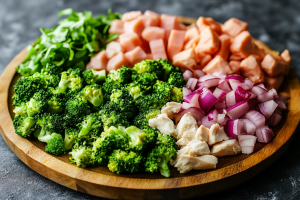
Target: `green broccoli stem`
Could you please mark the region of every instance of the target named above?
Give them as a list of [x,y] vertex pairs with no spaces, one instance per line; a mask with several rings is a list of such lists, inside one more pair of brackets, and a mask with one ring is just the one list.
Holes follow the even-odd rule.
[[98,97],[96,97],[91,99],[90,99],[92,104],[97,107],[101,105],[102,105],[103,101],[103,100]]
[[62,81],[60,81],[58,87],[59,88],[57,88],[60,93],[65,93],[68,87],[66,83]]
[[165,159],[162,159],[160,163],[158,165],[161,175],[165,176],[166,177],[170,177],[170,171],[168,165],[168,164]]

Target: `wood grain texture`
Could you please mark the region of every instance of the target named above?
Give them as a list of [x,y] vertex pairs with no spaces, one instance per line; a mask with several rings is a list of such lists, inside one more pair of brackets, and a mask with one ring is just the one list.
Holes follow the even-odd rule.
[[[115,199],[185,199],[217,192],[223,190],[233,187],[253,177],[269,166],[284,153],[291,142],[294,132],[299,122],[300,116],[300,87],[299,82],[294,70],[291,70],[280,90],[291,97],[288,104],[288,112],[284,113],[283,120],[273,129],[276,136],[268,145],[258,143],[253,154],[249,155],[240,154],[236,156],[220,158],[216,170],[196,171],[192,171],[186,174],[181,174],[177,172],[175,168],[171,167],[171,178],[165,178],[157,174],[146,173],[117,175],[109,171],[106,167],[100,166],[83,169],[69,163],[68,159],[68,155],[58,156],[54,156],[44,151],[45,144],[38,141],[33,137],[28,139],[19,136],[15,134],[12,122],[13,114],[12,98],[13,92],[13,86],[20,76],[15,73],[15,69],[23,60],[28,53],[24,49],[20,54],[16,56],[6,68],[0,79],[0,126],[2,135],[4,139],[13,152],[27,165],[35,171],[53,181],[72,189],[87,193],[92,195]],[[195,22],[196,19],[180,17],[179,20],[183,23],[189,24]],[[261,48],[268,48],[264,44],[260,44]]]

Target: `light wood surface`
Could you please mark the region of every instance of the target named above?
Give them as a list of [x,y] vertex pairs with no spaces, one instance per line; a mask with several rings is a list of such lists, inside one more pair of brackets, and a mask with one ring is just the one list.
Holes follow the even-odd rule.
[[[12,121],[13,115],[12,97],[13,93],[13,86],[20,76],[15,73],[15,69],[23,60],[28,52],[24,50],[16,56],[6,68],[0,79],[0,126],[2,135],[4,139],[13,152],[27,165],[35,171],[53,181],[75,190],[97,196],[115,199],[185,199],[210,194],[230,188],[239,184],[253,177],[269,166],[282,155],[292,141],[293,134],[299,122],[300,116],[300,87],[299,82],[294,70],[291,69],[280,90],[291,97],[288,103],[288,111],[284,113],[282,121],[273,129],[276,136],[268,145],[258,143],[255,147],[255,151],[250,155],[240,154],[236,156],[220,158],[216,170],[196,171],[192,171],[186,174],[181,174],[177,172],[175,168],[171,167],[171,178],[165,178],[157,174],[146,173],[117,175],[111,172],[105,167],[100,166],[83,169],[69,163],[68,159],[68,155],[60,156],[54,156],[44,151],[44,144],[33,138],[26,139],[15,134]],[[196,19],[180,17],[180,21],[187,24],[194,23]],[[269,48],[263,45],[262,48]]]

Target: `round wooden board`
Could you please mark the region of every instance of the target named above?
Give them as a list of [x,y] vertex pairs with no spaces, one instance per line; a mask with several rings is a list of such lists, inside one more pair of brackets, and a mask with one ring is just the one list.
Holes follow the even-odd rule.
[[[186,174],[179,174],[175,168],[171,167],[171,178],[165,178],[158,174],[145,173],[117,175],[110,172],[107,168],[101,166],[83,169],[69,163],[68,159],[68,155],[60,156],[51,155],[44,151],[45,144],[38,141],[33,137],[28,139],[19,136],[15,134],[12,121],[13,117],[13,108],[12,104],[13,86],[20,76],[15,73],[15,69],[23,60],[27,54],[27,50],[23,50],[20,54],[16,56],[6,68],[0,79],[0,126],[2,135],[4,139],[13,152],[27,165],[32,169],[42,175],[60,184],[75,190],[97,196],[115,199],[186,199],[198,196],[206,195],[227,189],[237,185],[253,177],[269,166],[284,153],[291,142],[293,134],[299,122],[300,116],[300,87],[298,79],[293,69],[291,69],[280,90],[291,97],[288,104],[288,111],[284,113],[282,121],[273,130],[276,136],[270,143],[266,145],[259,143],[255,146],[255,151],[250,155],[240,154],[236,156],[220,158],[216,170],[196,171],[192,171]],[[195,22],[192,18],[179,17],[180,21],[187,24]]]

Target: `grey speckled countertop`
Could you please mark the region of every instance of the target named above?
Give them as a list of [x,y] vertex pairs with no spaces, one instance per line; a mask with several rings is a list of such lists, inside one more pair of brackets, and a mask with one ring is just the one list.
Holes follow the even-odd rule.
[[[148,9],[161,13],[183,15],[196,18],[200,16],[212,17],[219,22],[223,22],[232,17],[236,17],[248,22],[251,34],[278,51],[289,49],[292,57],[292,65],[300,77],[300,0],[268,1],[264,0],[230,1],[209,0],[205,1],[189,0],[184,1],[174,0],[149,0],[145,1],[139,0],[132,0],[128,1],[116,0],[91,1],[87,0],[77,1],[65,0],[0,0],[0,74],[12,58],[40,35],[39,27],[50,28],[58,22],[57,13],[64,8],[72,8],[77,11],[92,10],[95,15],[106,13],[108,8],[121,13],[132,10],[140,10],[144,11]],[[242,200],[254,199],[259,200],[300,199],[300,138],[298,130],[293,142],[284,155],[269,168],[254,178],[232,189],[219,193],[201,198],[201,199]],[[102,199],[68,189],[47,179],[30,169],[17,158],[6,144],[1,136],[0,139],[0,200],[11,199],[29,200],[36,199]]]

